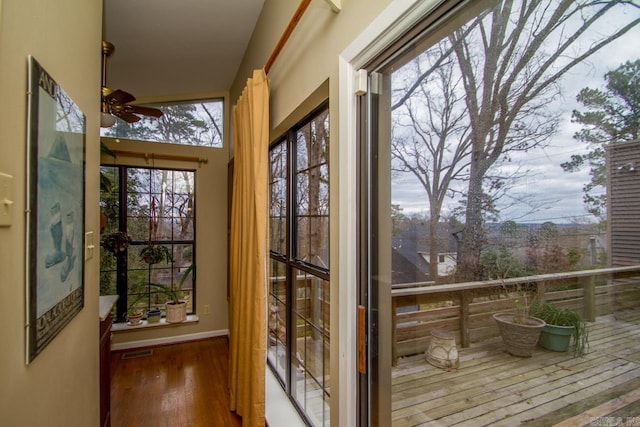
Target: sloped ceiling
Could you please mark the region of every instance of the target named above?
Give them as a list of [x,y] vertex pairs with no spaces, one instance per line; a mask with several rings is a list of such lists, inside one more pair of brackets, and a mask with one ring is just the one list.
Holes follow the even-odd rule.
[[115,45],[115,51],[107,64],[107,86],[113,89],[122,89],[135,95],[138,100],[164,98],[180,98],[223,93],[229,89],[235,76],[262,8],[264,0],[104,0],[104,39]]

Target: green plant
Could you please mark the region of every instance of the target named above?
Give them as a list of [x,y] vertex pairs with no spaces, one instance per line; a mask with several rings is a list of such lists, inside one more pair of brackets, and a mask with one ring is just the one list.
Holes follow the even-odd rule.
[[102,245],[104,249],[113,254],[116,255],[124,251],[128,248],[132,241],[131,237],[125,232],[121,231],[117,231],[112,233],[105,235],[103,239]]
[[170,286],[166,286],[158,284],[153,283],[149,283],[149,285],[157,289],[162,293],[167,295],[168,300],[177,303],[183,299],[183,287],[187,277],[195,270],[195,265],[191,264],[183,273],[177,285],[173,281]]
[[574,310],[561,308],[550,302],[545,301],[543,302],[537,302],[531,307],[530,314],[545,321],[548,325],[563,326],[573,326],[575,329],[574,334],[574,355],[581,356],[585,354],[588,348],[589,343],[588,334],[588,329],[586,323],[582,318],[579,313]]
[[149,244],[140,251],[140,257],[145,263],[150,264],[156,264],[162,262],[163,260],[168,263],[173,262],[173,258],[171,252],[168,247],[162,245]]

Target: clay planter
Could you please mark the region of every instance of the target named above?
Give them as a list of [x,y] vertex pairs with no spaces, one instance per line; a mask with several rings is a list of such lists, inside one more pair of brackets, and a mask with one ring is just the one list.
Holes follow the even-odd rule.
[[498,325],[501,336],[508,352],[514,356],[525,357],[531,357],[542,330],[546,324],[543,320],[533,317],[528,316],[524,318],[522,323],[518,323],[514,322],[514,313],[497,313],[492,316]]
[[142,311],[137,311],[128,315],[127,314],[127,318],[130,324],[130,325],[135,326],[139,325],[142,323],[143,313]]

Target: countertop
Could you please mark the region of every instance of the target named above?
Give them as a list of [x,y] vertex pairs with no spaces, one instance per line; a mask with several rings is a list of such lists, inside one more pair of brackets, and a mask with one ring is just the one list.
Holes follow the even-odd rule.
[[99,296],[99,311],[100,321],[104,321],[109,315],[114,305],[120,296],[116,295],[107,295],[105,296]]

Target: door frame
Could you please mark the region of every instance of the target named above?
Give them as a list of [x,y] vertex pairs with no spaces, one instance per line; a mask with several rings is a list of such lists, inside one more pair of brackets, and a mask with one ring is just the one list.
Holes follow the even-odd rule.
[[[441,4],[445,0],[395,0],[377,17],[371,23],[339,56],[339,106],[340,116],[338,154],[338,174],[340,181],[338,188],[338,202],[339,207],[338,226],[340,238],[338,243],[339,263],[337,279],[342,285],[337,319],[338,345],[340,350],[338,364],[339,374],[337,387],[339,391],[338,408],[338,425],[342,427],[358,426],[360,412],[371,413],[368,403],[370,392],[362,391],[361,397],[359,387],[364,383],[358,371],[357,332],[357,309],[362,287],[367,283],[358,283],[360,264],[358,247],[358,223],[359,201],[357,197],[352,197],[359,192],[358,166],[360,161],[358,157],[359,113],[359,103],[358,70],[372,60],[403,34],[411,28]],[[366,420],[367,425],[377,425],[376,420]],[[362,405],[368,405],[363,410]]]

